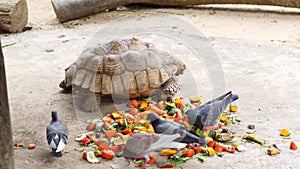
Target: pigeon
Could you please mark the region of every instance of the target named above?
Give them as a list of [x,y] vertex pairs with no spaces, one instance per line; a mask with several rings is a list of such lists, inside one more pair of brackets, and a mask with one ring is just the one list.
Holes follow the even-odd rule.
[[180,136],[179,134],[168,135],[151,133],[139,132],[141,133],[136,133],[133,135],[126,141],[123,153],[123,157],[127,158],[126,159],[131,158],[135,158],[144,157],[145,159],[145,163],[141,165],[143,166],[140,168],[143,168],[147,163],[150,159],[148,153],[152,151],[158,150],[160,149]]
[[228,105],[238,99],[238,95],[234,94],[233,95],[231,91],[225,94],[206,103],[193,109],[191,109],[187,110],[186,114],[188,118],[189,124],[190,124],[199,128],[205,130],[206,127],[209,127],[214,125],[217,124],[221,114],[222,114]]
[[62,151],[67,143],[68,139],[68,130],[67,126],[60,121],[58,117],[57,111],[53,110],[52,112],[51,110],[52,120],[48,126],[46,131],[47,141],[48,143],[52,149],[52,156],[57,157],[61,157],[62,155]]
[[153,126],[155,133],[167,135],[179,134],[181,136],[173,141],[184,143],[188,143],[186,144],[193,143],[198,143],[203,145],[207,144],[207,141],[203,138],[193,133],[186,128],[182,126],[178,123],[171,121],[163,120],[159,118],[157,114],[151,112],[149,113],[148,114],[147,119],[151,121],[151,125]]

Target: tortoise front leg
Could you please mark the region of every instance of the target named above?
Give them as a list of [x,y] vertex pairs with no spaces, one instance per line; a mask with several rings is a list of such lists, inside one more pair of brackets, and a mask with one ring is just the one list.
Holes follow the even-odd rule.
[[84,101],[82,107],[83,111],[87,112],[96,113],[100,113],[101,111],[99,106],[101,103],[101,96],[98,96],[94,94],[89,94]]
[[168,98],[172,98],[179,90],[180,88],[178,84],[178,80],[174,77],[172,77],[164,83],[161,87],[162,88],[158,89],[151,93],[150,97],[154,98],[154,100],[167,100]]
[[73,98],[75,106],[81,110],[85,112],[98,113],[100,113],[101,112],[99,107],[101,100],[101,96],[98,95],[94,93],[90,92],[77,90],[75,89],[73,92]]

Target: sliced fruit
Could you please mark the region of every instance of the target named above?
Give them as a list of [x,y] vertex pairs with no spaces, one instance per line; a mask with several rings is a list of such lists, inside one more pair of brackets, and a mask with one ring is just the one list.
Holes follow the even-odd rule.
[[182,153],[183,156],[186,157],[191,157],[195,155],[195,151],[192,149],[185,149]]
[[112,150],[103,150],[101,153],[101,155],[104,159],[108,159],[109,160],[114,158],[115,154]]

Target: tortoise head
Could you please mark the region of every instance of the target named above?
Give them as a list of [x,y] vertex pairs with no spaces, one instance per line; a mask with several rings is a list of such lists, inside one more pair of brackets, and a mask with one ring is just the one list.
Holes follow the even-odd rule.
[[173,64],[177,67],[177,72],[176,70],[175,74],[177,77],[178,75],[183,74],[184,70],[186,69],[186,65],[178,59],[176,58],[174,58],[174,60]]

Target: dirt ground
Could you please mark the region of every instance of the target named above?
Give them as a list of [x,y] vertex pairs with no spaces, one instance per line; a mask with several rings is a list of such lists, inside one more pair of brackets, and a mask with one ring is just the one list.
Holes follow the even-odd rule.
[[[71,95],[62,93],[58,86],[59,82],[64,78],[64,69],[76,59],[94,35],[97,32],[117,18],[130,16],[142,21],[149,13],[160,19],[163,14],[171,15],[184,21],[200,31],[206,38],[199,41],[210,45],[207,56],[210,59],[209,50],[212,49],[220,64],[224,77],[223,90],[217,90],[217,95],[226,90],[231,90],[240,95],[238,103],[239,111],[238,117],[243,121],[239,124],[230,126],[231,130],[235,131],[237,136],[245,133],[248,124],[255,124],[258,136],[267,140],[269,144],[276,143],[282,151],[280,155],[272,156],[266,155],[266,148],[261,147],[257,144],[246,143],[248,151],[232,154],[227,154],[223,157],[210,157],[203,163],[195,160],[191,160],[177,168],[291,168],[299,168],[299,150],[293,152],[289,148],[289,142],[293,139],[300,147],[300,128],[298,124],[299,120],[300,76],[298,72],[300,67],[300,10],[293,10],[292,14],[281,14],[270,10],[257,12],[236,10],[223,10],[198,7],[191,9],[154,9],[148,8],[106,12],[61,24],[57,21],[51,5],[49,1],[28,0],[29,14],[29,21],[28,26],[33,26],[32,30],[16,34],[1,34],[2,44],[17,43],[3,49],[5,58],[10,107],[14,141],[20,141],[25,144],[34,143],[38,146],[32,150],[15,148],[15,168],[19,169],[46,168],[117,168],[135,168],[131,163],[130,167],[124,158],[116,158],[111,161],[101,160],[101,164],[91,164],[81,159],[81,155],[72,149],[79,146],[74,140],[75,136],[83,131],[73,105]],[[52,158],[45,137],[45,130],[50,121],[50,113],[51,109],[57,109],[61,118],[68,126],[70,139],[62,158]],[[213,85],[218,82],[212,81],[213,74],[205,66],[211,66],[212,62],[202,67],[191,64],[193,60],[183,57],[181,59],[190,64],[189,71],[194,77],[194,83],[204,102],[215,96]],[[183,94],[192,90],[188,79],[180,78]],[[279,133],[282,128],[286,128],[292,132],[291,139],[283,140]],[[275,8],[281,11],[283,8]]]

